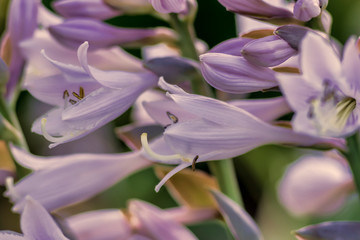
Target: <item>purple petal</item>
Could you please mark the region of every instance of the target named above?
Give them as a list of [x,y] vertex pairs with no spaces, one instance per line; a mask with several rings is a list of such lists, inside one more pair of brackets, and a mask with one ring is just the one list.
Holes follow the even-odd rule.
[[0,186],[4,186],[6,181],[6,178],[10,177],[14,177],[15,174],[14,171],[13,171],[6,169],[0,169]]
[[358,92],[360,89],[359,77],[360,75],[360,67],[359,69],[360,63],[359,52],[356,45],[356,41],[355,37],[351,37],[347,42],[344,48],[344,53],[342,63],[343,72],[346,78],[346,80],[349,86],[349,91],[354,92]]
[[241,53],[244,58],[250,62],[255,65],[266,67],[270,67],[278,65],[284,62],[291,57],[298,53],[292,48],[289,44],[280,38],[276,36],[269,36],[267,37],[261,38],[250,42],[244,46]]
[[229,102],[230,104],[243,109],[254,115],[264,121],[269,122],[274,120],[292,111],[291,110],[284,97],[276,97],[278,98],[256,99],[249,99],[233,100]]
[[88,41],[92,50],[120,44],[129,44],[140,41],[143,41],[149,38],[158,37],[172,37],[172,32],[165,28],[146,29],[124,28],[114,27],[97,20],[81,18],[79,19],[69,19],[60,24],[51,26],[49,30],[53,37],[65,46],[76,50],[83,42]]
[[269,69],[251,64],[242,57],[219,53],[207,53],[200,56],[202,74],[207,82],[214,87],[220,90],[231,93],[244,93],[260,91],[277,86],[274,75],[275,75],[273,71]]
[[[34,172],[24,178],[13,186],[9,185],[6,194],[15,203],[13,210],[17,212],[21,212],[25,203],[25,197],[29,195],[39,202],[49,211],[85,200],[106,189],[128,175],[151,164],[149,160],[142,158],[138,152],[133,153],[115,154],[114,155],[106,154],[78,154],[59,157],[53,157],[65,163]],[[52,156],[47,158],[51,160]]]
[[304,27],[296,25],[285,25],[278,28],[274,31],[275,34],[287,42],[293,49],[298,50],[303,39],[306,35],[311,29]]
[[230,11],[243,15],[250,16],[250,17],[254,16],[254,18],[259,18],[263,17],[268,18],[290,18],[292,17],[292,13],[286,9],[282,8],[279,8],[269,4],[261,0],[219,0],[220,3],[224,6],[225,6],[228,11]]
[[70,217],[66,219],[66,225],[70,230],[77,240],[103,240],[124,239],[128,239],[132,234],[132,230],[129,222],[126,216],[118,209],[106,209],[100,210],[87,212],[78,214]]
[[8,231],[0,231],[0,238],[3,240],[28,240],[25,237],[20,234],[14,232]]
[[339,86],[339,87],[343,85],[342,80],[343,79],[342,75],[341,64],[338,56],[329,41],[317,34],[309,32],[305,37],[301,44],[300,50],[301,52],[300,58],[301,62],[301,66],[304,78],[309,84],[314,86],[314,88],[319,89],[323,89],[323,84],[324,80],[328,80],[334,83]]
[[296,18],[302,21],[308,21],[311,19],[320,15],[321,11],[319,0],[299,0],[295,3],[294,8],[294,10],[293,10],[295,18]]
[[346,197],[351,189],[353,188],[352,177],[348,167],[343,164],[339,161],[332,158],[321,156],[304,156],[298,160],[288,168],[284,176],[281,181],[279,188],[279,197],[283,205],[292,213],[298,215],[322,215],[332,213],[340,208],[345,201]]
[[185,11],[187,7],[187,3],[186,0],[149,0],[150,4],[151,3],[155,10],[161,13],[179,13]]
[[249,214],[237,204],[229,198],[220,192],[215,190],[211,190],[213,195],[218,204],[220,212],[221,212],[231,231],[236,239],[240,240],[244,239],[249,240],[262,240],[263,238],[259,228]]
[[113,9],[107,5],[101,0],[63,0],[54,2],[53,6],[55,10],[63,16],[67,18],[78,17],[93,18],[103,20],[111,18],[121,14],[121,12]]
[[21,228],[24,234],[25,238],[30,239],[47,240],[49,239],[64,240],[68,239],[63,234],[60,229],[47,211],[37,202],[28,195],[25,200],[26,201],[25,205],[24,210],[21,216]]
[[129,210],[139,223],[140,232],[144,232],[152,238],[159,240],[167,240],[171,239],[176,240],[182,240],[186,239],[188,240],[197,239],[187,228],[172,220],[163,216],[162,214],[162,210],[154,206],[142,201],[136,200],[138,201],[131,201],[129,205]]

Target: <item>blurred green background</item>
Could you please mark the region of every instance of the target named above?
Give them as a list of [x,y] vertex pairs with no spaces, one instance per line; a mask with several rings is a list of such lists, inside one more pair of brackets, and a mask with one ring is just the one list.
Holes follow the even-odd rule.
[[[290,231],[301,227],[307,224],[328,220],[347,220],[360,219],[360,208],[356,195],[350,198],[347,205],[337,214],[324,219],[316,218],[305,218],[297,219],[288,214],[278,203],[276,192],[277,184],[287,165],[308,151],[276,146],[263,146],[234,160],[244,199],[246,209],[258,222],[266,240],[282,240],[295,239],[290,235]],[[48,143],[41,137],[30,132],[31,125],[34,120],[50,107],[35,100],[28,93],[23,93],[18,105],[18,113],[31,150],[34,154],[45,155],[53,155],[78,152],[116,152],[127,150],[125,145],[115,137],[113,129],[129,122],[129,112],[110,124],[83,139],[57,147],[51,151],[47,147]],[[125,208],[128,200],[132,198],[139,198],[153,203],[162,208],[177,206],[175,202],[164,188],[159,193],[155,193],[154,188],[158,181],[151,167],[129,177],[111,188],[86,202],[72,207],[63,212],[78,212],[86,210],[105,208]],[[236,36],[234,14],[228,12],[215,0],[198,0],[199,10],[195,25],[197,36],[204,41],[211,47],[229,38]],[[350,35],[360,35],[360,1],[348,0],[337,1],[329,0],[328,9],[333,17],[332,35],[343,44]],[[210,221],[204,224],[197,224],[189,227],[202,239],[209,240],[230,239],[228,231],[219,221]],[[0,229],[6,229],[20,231],[18,215],[10,213],[11,205],[6,198],[0,197]],[[147,16],[123,16],[108,21],[112,24],[127,26],[147,27],[165,23]],[[199,163],[197,168],[207,171],[207,165]],[[0,191],[1,196],[5,189],[1,186]],[[43,1],[49,7],[51,1]],[[139,51],[130,50],[135,54],[139,54]],[[0,28],[4,23],[1,18]],[[0,5],[2,11],[5,5]],[[3,4],[5,0],[0,0]]]

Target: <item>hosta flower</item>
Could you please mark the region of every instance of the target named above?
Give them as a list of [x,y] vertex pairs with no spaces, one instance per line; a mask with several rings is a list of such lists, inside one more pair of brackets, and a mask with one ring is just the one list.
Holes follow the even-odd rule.
[[301,52],[300,58],[302,75],[288,74],[279,74],[278,76],[281,89],[295,113],[293,120],[294,131],[315,135],[330,136],[344,136],[350,134],[359,128],[360,124],[359,118],[360,110],[358,102],[360,98],[359,86],[360,68],[360,64],[359,53],[356,47],[355,38],[350,38],[344,48],[342,61],[335,51],[329,41],[316,34],[308,33],[302,43],[300,48]]
[[146,134],[142,134],[142,141],[145,151],[154,158],[161,159],[165,162],[176,159],[181,159],[182,163],[167,175],[156,189],[157,189],[173,174],[180,170],[197,162],[222,159],[237,156],[245,153],[259,146],[266,144],[275,143],[306,146],[321,144],[341,144],[337,146],[341,148],[342,142],[334,139],[327,139],[319,138],[293,132],[292,129],[275,126],[268,124],[246,111],[242,109],[218,100],[197,95],[187,93],[177,86],[167,84],[162,78],[159,83],[162,88],[168,91],[170,96],[183,112],[188,112],[184,118],[171,109],[162,112],[161,116],[167,116],[172,120],[172,124],[166,127],[164,134],[164,140],[175,154],[165,156],[162,154],[158,154],[147,145]]
[[49,146],[53,147],[59,144],[77,139],[93,131],[119,116],[128,109],[142,92],[156,84],[157,76],[149,71],[144,69],[138,72],[114,71],[103,71],[88,65],[87,56],[88,43],[84,43],[79,47],[78,54],[79,62],[81,66],[71,65],[51,59],[44,51],[44,55],[58,70],[60,73],[32,81],[34,85],[28,85],[28,89],[36,96],[42,100],[56,106],[55,108],[37,120],[33,126],[32,131],[41,134],[50,141],[54,143]]
[[21,228],[23,235],[14,232],[8,231],[0,231],[0,238],[6,240],[28,240],[32,239],[41,240],[68,240],[61,231],[54,220],[46,210],[36,201],[27,195],[24,210],[21,215]]
[[181,223],[187,223],[199,221],[213,216],[216,211],[209,209],[189,209],[185,208],[167,209],[163,210],[151,204],[138,200],[130,200],[128,211],[125,213],[118,209],[107,209],[87,212],[78,214],[70,217],[65,220],[66,224],[77,240],[101,240],[124,239],[136,239],[140,236],[146,239],[152,239],[165,240],[172,239],[176,240],[189,239],[197,239],[187,228],[181,225]]
[[187,7],[187,1],[185,0],[149,0],[150,4],[151,3],[155,10],[161,13],[179,13],[185,11]]
[[139,151],[130,153],[112,154],[75,154],[63,156],[44,157],[36,156],[12,146],[12,153],[17,162],[25,167],[33,170],[33,172],[22,179],[14,185],[10,177],[7,180],[7,190],[5,195],[9,197],[14,204],[13,211],[18,212],[22,212],[28,195],[43,205],[46,209],[50,211],[72,204],[85,200],[106,189],[130,174],[147,167],[153,163],[143,157]]
[[279,186],[279,194],[280,202],[292,213],[296,215],[322,215],[332,213],[340,208],[344,203],[348,194],[354,187],[351,172],[344,159],[340,160],[329,156],[318,156],[308,155],[300,158],[290,166],[289,166],[284,175]]

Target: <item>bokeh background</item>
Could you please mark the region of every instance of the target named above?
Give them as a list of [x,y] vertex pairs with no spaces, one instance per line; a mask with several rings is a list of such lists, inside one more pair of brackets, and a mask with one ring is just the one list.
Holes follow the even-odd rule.
[[[287,165],[309,151],[305,149],[300,150],[287,147],[282,147],[269,145],[261,147],[235,159],[236,171],[247,211],[254,217],[259,224],[266,240],[282,240],[295,239],[290,235],[290,231],[306,225],[327,220],[360,220],[360,203],[355,195],[350,197],[346,205],[339,213],[322,218],[296,218],[292,216],[279,204],[276,193],[277,185]],[[30,132],[32,122],[51,107],[34,100],[28,93],[24,92],[19,101],[17,111],[30,148],[32,153],[40,155],[55,155],[82,152],[111,153],[115,152],[128,151],[126,145],[117,138],[114,129],[131,121],[131,110],[111,123],[83,139],[62,145],[50,150],[46,141],[42,137]],[[139,198],[163,208],[173,207],[177,204],[164,187],[159,193],[155,193],[154,188],[158,181],[153,168],[148,168],[122,181],[106,191],[83,203],[68,208],[58,213],[63,216],[72,213],[95,209],[108,208],[125,208],[128,200],[134,198]],[[233,14],[228,12],[215,0],[198,0],[199,10],[195,25],[197,36],[208,44],[210,48],[227,39],[236,36],[235,18]],[[345,0],[339,1],[329,0],[328,9],[333,17],[332,35],[343,44],[350,35],[360,35],[360,0]],[[201,239],[209,240],[232,239],[226,227],[218,220],[213,220],[189,226]],[[10,212],[11,205],[7,199],[2,197],[5,188],[0,186],[0,229],[19,231],[19,216]],[[148,16],[122,16],[107,21],[114,25],[134,27],[148,27],[160,25],[166,25],[166,23]],[[27,170],[18,167],[18,179],[27,174]],[[0,9],[2,13],[5,8],[7,0],[0,0]],[[208,172],[206,164],[199,163],[196,167]],[[140,56],[140,50],[128,49],[132,54]],[[0,17],[0,31],[4,26],[4,19]],[[51,8],[51,1],[47,0],[43,3]],[[263,97],[263,95],[255,94],[250,97]]]

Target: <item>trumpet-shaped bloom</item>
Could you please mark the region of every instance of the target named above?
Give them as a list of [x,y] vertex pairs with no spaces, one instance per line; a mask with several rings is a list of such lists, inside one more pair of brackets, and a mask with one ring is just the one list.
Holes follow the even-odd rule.
[[45,77],[34,82],[32,91],[47,102],[58,106],[34,122],[32,130],[37,133],[43,134],[45,138],[54,143],[49,146],[53,147],[59,144],[77,139],[93,131],[119,116],[128,109],[142,92],[156,84],[157,76],[143,68],[141,72],[109,71],[103,71],[88,65],[87,56],[88,43],[84,43],[79,47],[78,56],[81,67],[79,66],[66,64],[52,59],[43,53],[47,60],[55,66],[60,72],[60,74]]
[[354,38],[349,39],[344,49],[342,62],[330,43],[319,35],[312,33],[308,33],[304,39],[300,47],[301,53],[300,58],[302,75],[288,74],[278,74],[280,86],[291,107],[296,112],[293,121],[294,131],[315,135],[330,136],[344,136],[350,134],[359,128],[360,124],[359,118],[360,110],[359,104],[360,94],[359,89],[360,61]]
[[174,40],[174,34],[170,29],[162,27],[151,29],[121,28],[112,26],[95,19],[83,18],[66,19],[63,23],[57,25],[53,25],[48,28],[53,37],[65,46],[73,49],[77,49],[79,45],[86,41],[90,43],[92,50],[116,45],[122,45],[135,46],[158,43],[159,41]]
[[23,235],[8,231],[0,231],[0,238],[6,240],[65,240],[69,240],[63,234],[52,217],[50,215],[40,204],[29,196],[27,196],[24,210],[21,216],[21,228]]
[[218,100],[197,95],[189,94],[185,92],[177,86],[167,84],[164,80],[160,80],[159,84],[164,89],[170,92],[169,95],[180,108],[198,117],[191,120],[184,120],[170,109],[162,114],[164,116],[168,115],[172,121],[171,125],[166,127],[164,134],[165,141],[176,154],[162,158],[162,156],[152,151],[147,144],[145,135],[142,136],[142,140],[143,146],[148,153],[155,158],[166,160],[175,159],[180,159],[184,162],[176,168],[166,177],[162,181],[156,190],[173,174],[197,161],[197,162],[222,159],[237,156],[245,153],[261,145],[273,143],[306,146],[339,144],[338,147],[343,147],[343,143],[341,140],[320,138],[294,132],[292,129],[275,126],[268,124],[246,111],[242,109]]
[[151,3],[155,10],[161,13],[179,13],[185,11],[187,8],[187,1],[185,0],[149,0],[150,4]]
[[119,154],[76,154],[64,156],[44,157],[36,156],[12,146],[12,153],[17,161],[24,166],[34,171],[14,185],[9,178],[7,184],[8,189],[5,195],[9,197],[14,204],[13,211],[20,212],[23,210],[26,200],[26,196],[30,195],[34,199],[43,205],[46,209],[50,211],[72,204],[85,200],[106,189],[130,174],[141,169],[148,167],[152,162],[142,157],[140,152],[136,152]]
[[279,198],[283,205],[292,213],[296,215],[320,215],[329,214],[335,211],[341,207],[350,191],[354,188],[352,177],[349,167],[345,164],[345,160],[341,161],[327,156],[313,156],[309,155],[299,159],[289,167],[281,181],[279,188]]

